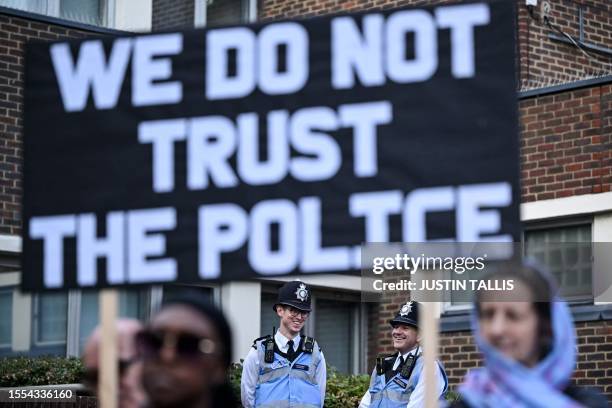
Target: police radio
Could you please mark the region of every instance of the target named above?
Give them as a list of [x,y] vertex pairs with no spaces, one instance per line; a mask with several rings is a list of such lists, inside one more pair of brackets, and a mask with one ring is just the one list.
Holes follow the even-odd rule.
[[385,372],[384,366],[385,358],[384,356],[377,356],[376,361],[376,369],[377,375],[383,375]]
[[315,341],[314,338],[306,336],[305,335],[302,350],[303,348],[303,352],[311,354],[313,352],[314,348]]
[[409,379],[412,372],[416,363],[418,356],[419,347],[417,345],[417,349],[415,353],[408,356],[405,363],[402,368],[400,373],[403,378]]
[[275,344],[274,339],[275,327],[273,327],[273,335],[268,337],[264,342],[265,351],[264,358],[264,362],[269,363],[273,363],[274,361],[274,346]]

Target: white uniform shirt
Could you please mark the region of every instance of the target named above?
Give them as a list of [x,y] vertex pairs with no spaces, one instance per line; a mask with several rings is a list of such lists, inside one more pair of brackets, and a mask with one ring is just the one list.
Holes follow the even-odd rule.
[[[241,400],[244,408],[253,408],[255,405],[255,393],[259,372],[259,362],[258,351],[251,347],[244,361],[241,382]],[[326,383],[326,366],[325,359],[322,352],[320,354],[320,361],[315,372],[316,381],[320,388],[322,407],[325,399]],[[289,339],[277,331],[274,337],[277,346],[282,353],[287,353]],[[294,351],[297,351],[302,337],[298,334],[294,339]]]
[[[421,376],[415,388],[410,396],[410,399],[406,408],[420,408],[424,406],[425,388],[425,381],[421,381],[424,377]],[[438,396],[440,396],[444,390],[445,381],[440,369],[435,370],[437,380]],[[360,402],[359,408],[369,408],[371,401],[371,395],[368,389]],[[414,355],[418,348],[416,347],[401,356],[405,359],[410,355]],[[399,352],[393,366],[393,370],[396,370],[401,362]],[[422,347],[418,349],[422,351]]]

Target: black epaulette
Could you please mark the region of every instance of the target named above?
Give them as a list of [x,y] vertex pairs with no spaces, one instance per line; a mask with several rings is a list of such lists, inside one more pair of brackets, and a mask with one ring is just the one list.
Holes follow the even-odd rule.
[[[395,356],[396,358],[395,354],[391,355],[381,355],[377,356],[376,361],[376,369],[377,375],[382,375],[386,372],[390,365],[392,366]],[[392,359],[393,359],[393,362],[388,361]]]
[[272,338],[272,336],[271,335],[267,335],[258,338],[253,341],[252,347],[255,349],[257,349],[257,342],[258,342],[265,339]]
[[[301,343],[302,343],[302,351],[305,353],[311,354],[313,352],[316,341],[313,337],[305,336],[304,336]],[[319,346],[319,351],[321,350]]]

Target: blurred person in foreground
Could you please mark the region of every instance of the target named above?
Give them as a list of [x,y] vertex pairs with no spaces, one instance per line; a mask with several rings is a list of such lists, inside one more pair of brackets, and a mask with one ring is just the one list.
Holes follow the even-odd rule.
[[575,386],[570,383],[576,363],[576,342],[574,325],[568,305],[556,295],[556,287],[547,273],[534,264],[528,262],[521,264],[508,264],[492,275],[488,279],[514,280],[513,292],[481,292],[477,294],[472,316],[472,330],[479,348],[484,358],[484,367],[469,371],[459,389],[461,400],[454,403],[452,407],[493,407],[497,408],[516,407],[550,408],[555,407],[607,407],[607,401],[594,390]]
[[[394,318],[389,322],[392,328],[393,347],[397,352],[389,357],[378,357],[376,366],[372,374],[369,388],[361,400],[359,408],[411,408],[424,407],[425,386],[422,353],[419,334],[419,313],[420,303],[413,301],[409,301],[401,307]],[[443,398],[448,386],[447,376],[440,362],[436,360],[437,397]]]
[[[118,360],[119,380],[118,408],[141,408],[146,406],[146,396],[140,384],[142,367],[138,357],[135,339],[137,334],[143,327],[139,321],[134,319],[119,319],[116,323],[116,333],[118,345]],[[97,326],[87,341],[82,359],[85,368],[84,385],[95,393],[97,392],[99,373],[99,359],[101,327]]]
[[149,406],[154,407],[209,408],[229,408],[237,406],[228,378],[228,369],[231,363],[232,337],[229,325],[222,313],[200,296],[194,293],[187,293],[167,301],[152,319],[148,327],[138,335],[138,343],[143,360],[142,383],[149,397]]

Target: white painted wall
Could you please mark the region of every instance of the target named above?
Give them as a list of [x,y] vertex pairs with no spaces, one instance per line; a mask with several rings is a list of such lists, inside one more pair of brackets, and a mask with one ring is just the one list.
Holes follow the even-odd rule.
[[589,194],[549,200],[543,200],[521,204],[521,220],[525,222],[550,219],[561,217],[586,215],[609,211],[612,211],[612,191],[607,193]]
[[232,329],[234,345],[233,348],[233,359],[236,363],[241,359],[245,358],[252,344],[253,340],[259,337],[260,328],[261,292],[261,284],[258,282],[232,282],[221,285],[221,308],[228,319]]
[[13,304],[12,347],[14,351],[26,351],[30,349],[31,330],[32,318],[31,320],[32,312],[32,297],[28,294],[23,294],[19,291],[15,291],[13,295]]

